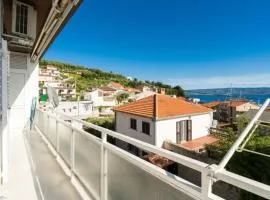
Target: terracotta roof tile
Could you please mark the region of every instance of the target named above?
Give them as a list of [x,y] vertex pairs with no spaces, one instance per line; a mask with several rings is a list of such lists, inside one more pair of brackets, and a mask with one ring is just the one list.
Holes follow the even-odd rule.
[[134,102],[124,105],[118,107],[114,109],[114,111],[127,113],[141,116],[148,117],[150,118],[155,117],[159,119],[161,118],[174,117],[186,115],[204,113],[211,112],[212,110],[208,108],[201,105],[197,104],[190,103],[186,101],[177,99],[166,95],[162,95],[156,94],[151,96],[150,96]]
[[209,108],[213,108],[216,107],[216,106],[221,104],[223,102],[219,101],[215,101],[211,102],[202,104],[204,106]]
[[108,86],[105,86],[97,88],[101,90],[104,91],[117,91],[113,88]]
[[195,150],[200,149],[205,147],[205,145],[210,144],[212,144],[218,141],[218,139],[216,137],[212,136],[203,136],[205,137],[201,137],[187,142],[179,145],[179,146],[189,150]]
[[116,89],[121,89],[119,90],[124,89],[124,86],[119,83],[116,82],[112,82],[108,85],[111,87],[115,88]]
[[234,99],[230,101],[227,101],[223,102],[229,104],[233,107],[237,107],[247,103],[250,103],[256,105],[256,103],[250,102],[248,100],[244,99]]
[[234,100],[226,101],[214,101],[207,103],[201,104],[204,106],[209,108],[213,108],[221,104],[229,104],[233,107],[237,107],[242,105],[246,103],[252,103],[247,100],[243,99],[232,99]]

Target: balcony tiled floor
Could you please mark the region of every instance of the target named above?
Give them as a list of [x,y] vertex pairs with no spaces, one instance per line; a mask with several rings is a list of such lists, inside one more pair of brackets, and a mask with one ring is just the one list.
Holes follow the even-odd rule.
[[32,161],[35,186],[37,191],[37,195],[41,197],[41,199],[50,200],[56,200],[60,199],[71,200],[80,200],[82,199],[73,186],[70,181],[58,164],[55,158],[51,153],[39,134],[34,130],[30,132],[32,133],[26,135],[27,141],[29,148],[31,157],[30,158]]

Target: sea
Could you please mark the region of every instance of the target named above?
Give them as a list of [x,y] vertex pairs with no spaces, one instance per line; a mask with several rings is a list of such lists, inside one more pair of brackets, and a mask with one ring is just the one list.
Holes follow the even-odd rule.
[[[228,95],[190,95],[189,98],[199,98],[201,103],[205,103],[213,101],[220,101],[229,100],[229,99]],[[270,94],[256,95],[248,94],[250,95],[244,95],[240,97],[246,99],[247,99],[251,101],[255,102],[260,105],[264,103],[267,98],[270,98]],[[239,94],[238,96],[232,96],[232,98],[239,98]]]

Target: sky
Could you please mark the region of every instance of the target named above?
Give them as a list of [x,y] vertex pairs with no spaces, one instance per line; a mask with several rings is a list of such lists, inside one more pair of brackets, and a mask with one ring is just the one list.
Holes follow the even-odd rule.
[[85,0],[44,56],[45,59],[61,61],[118,73],[143,80],[153,80],[175,85],[180,85],[185,89],[221,88],[230,87],[231,83],[235,87],[258,87],[263,86],[270,87],[270,0],[228,0],[224,1],[210,0],[130,0]]

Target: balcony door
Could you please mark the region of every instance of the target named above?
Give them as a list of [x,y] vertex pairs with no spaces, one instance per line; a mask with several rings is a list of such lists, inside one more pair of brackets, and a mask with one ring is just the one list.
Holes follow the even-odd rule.
[[176,143],[179,144],[180,144],[184,142],[192,140],[192,120],[184,120],[176,122]]
[[26,83],[26,72],[25,70],[11,69],[10,72],[10,82],[9,95],[9,99],[10,119],[10,130],[13,131],[19,129],[17,130],[21,130],[23,129],[26,122],[26,112],[25,108],[26,100],[26,96],[25,92],[26,88],[25,89]]
[[10,122],[9,127],[10,131],[19,131],[23,129],[25,125],[26,121],[26,115],[27,109],[26,111],[27,98],[26,94],[27,76],[27,56],[26,54],[10,52],[10,72],[8,96],[8,106],[10,114],[9,119]]

